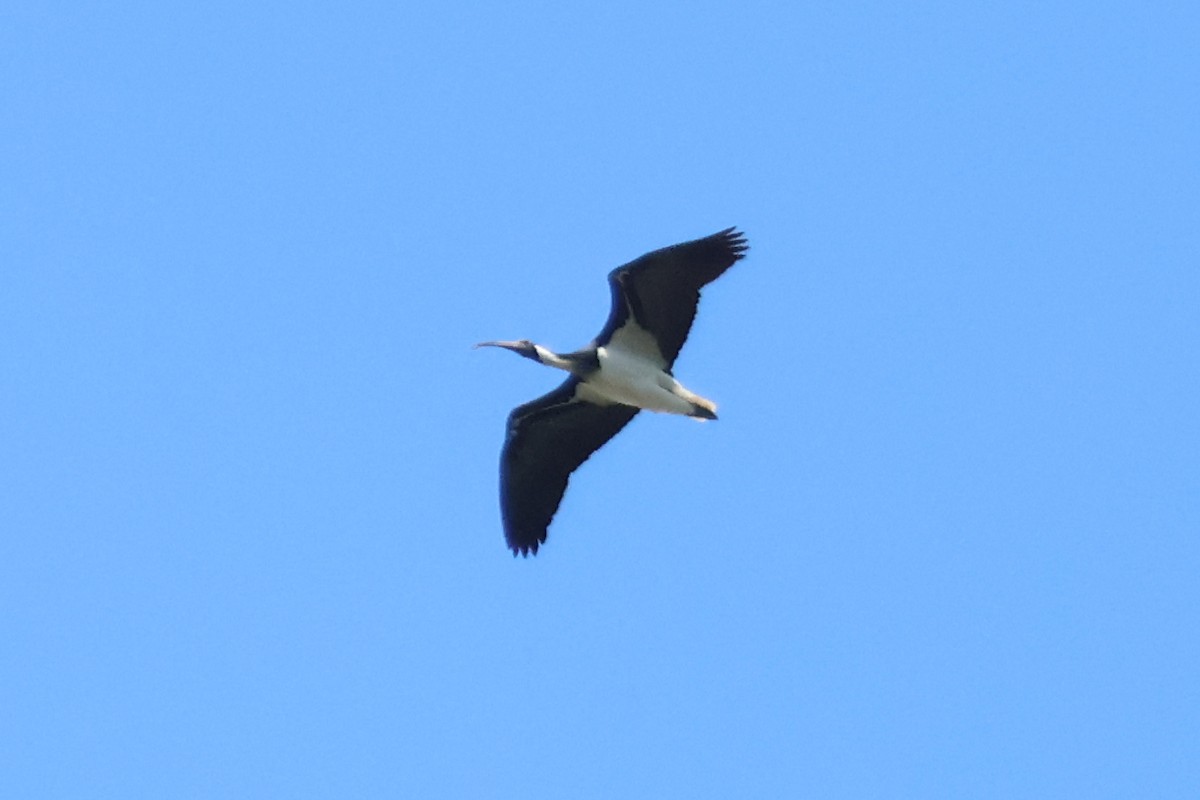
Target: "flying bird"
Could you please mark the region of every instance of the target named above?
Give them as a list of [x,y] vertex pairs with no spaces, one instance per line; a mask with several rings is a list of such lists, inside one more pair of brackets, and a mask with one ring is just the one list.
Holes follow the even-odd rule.
[[602,330],[586,348],[561,355],[528,340],[482,342],[475,347],[502,347],[545,365],[571,373],[557,389],[510,412],[500,464],[500,498],[505,538],[514,555],[536,553],[546,539],[548,527],[559,506],[572,473],[644,409],[708,420],[717,420],[716,405],[683,387],[672,375],[672,367],[691,329],[702,289],[744,256],[748,248],[744,235],[731,227],[714,235],[656,250],[612,271],[608,277],[612,298],[611,312]]

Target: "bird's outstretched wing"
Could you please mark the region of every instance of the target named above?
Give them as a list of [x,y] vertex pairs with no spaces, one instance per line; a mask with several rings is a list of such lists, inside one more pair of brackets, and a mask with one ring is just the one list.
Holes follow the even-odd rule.
[[637,408],[621,405],[602,406],[575,399],[579,378],[571,377],[555,390],[544,396],[516,408],[508,418],[506,441],[502,450],[500,476],[501,507],[507,544],[517,554],[536,554],[547,535],[547,529],[564,495],[571,473],[626,425],[638,412]]
[[612,309],[608,321],[596,341],[604,345],[625,323],[629,315],[656,340],[667,370],[671,368],[689,334],[699,301],[701,288],[718,277],[743,256],[748,248],[744,234],[731,227],[711,236],[656,250],[612,271],[608,277],[612,293]]

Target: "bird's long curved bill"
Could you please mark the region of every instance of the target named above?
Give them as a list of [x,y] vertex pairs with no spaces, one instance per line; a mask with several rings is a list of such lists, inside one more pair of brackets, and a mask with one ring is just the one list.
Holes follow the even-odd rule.
[[514,341],[486,341],[474,345],[472,349],[477,349],[483,347],[500,347],[508,349],[515,349],[519,347],[519,343]]

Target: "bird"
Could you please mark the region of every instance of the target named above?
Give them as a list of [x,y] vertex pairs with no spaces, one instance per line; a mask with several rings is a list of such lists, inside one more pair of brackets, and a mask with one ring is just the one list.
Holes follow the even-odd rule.
[[642,410],[687,416],[703,421],[717,419],[716,404],[686,389],[673,375],[672,368],[691,330],[702,288],[717,279],[748,251],[745,235],[732,226],[715,234],[652,251],[608,273],[612,307],[604,327],[590,344],[579,350],[560,354],[530,340],[481,342],[474,347],[498,347],[571,374],[562,384],[545,395],[515,408],[508,416],[500,466],[500,506],[506,542],[514,555],[536,555],[565,493],[572,472],[625,427]]

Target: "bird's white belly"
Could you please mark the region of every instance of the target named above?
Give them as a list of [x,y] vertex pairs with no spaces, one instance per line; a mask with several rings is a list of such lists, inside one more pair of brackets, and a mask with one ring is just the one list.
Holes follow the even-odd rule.
[[675,379],[661,370],[657,365],[643,358],[617,350],[602,347],[598,349],[600,369],[580,385],[579,390],[583,399],[599,403],[619,403],[653,411],[687,415],[693,411],[692,403],[677,394],[678,389],[685,392]]

